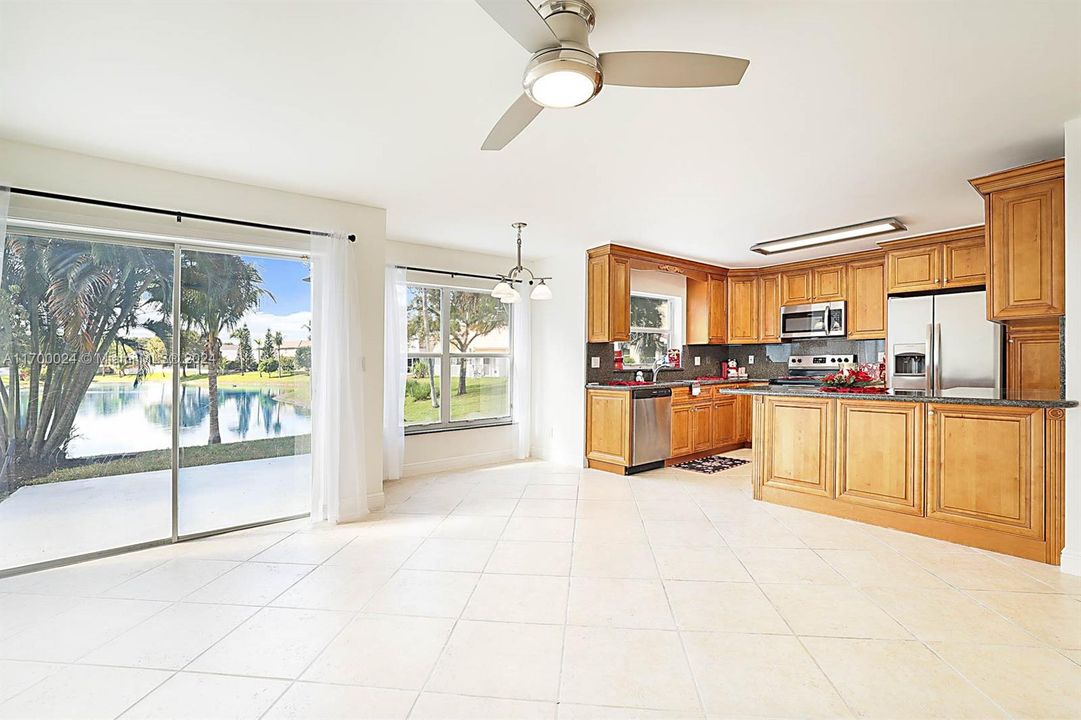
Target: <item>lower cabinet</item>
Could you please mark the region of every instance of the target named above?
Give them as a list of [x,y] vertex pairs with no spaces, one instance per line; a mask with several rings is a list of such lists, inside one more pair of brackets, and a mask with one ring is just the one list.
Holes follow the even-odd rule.
[[924,404],[891,401],[839,400],[837,418],[837,500],[844,502],[914,515],[923,515],[923,503],[924,433],[923,412]]
[[1040,409],[966,406],[931,404],[927,411],[928,456],[927,460],[928,516],[945,522],[989,529],[1032,538],[1042,538],[1044,529],[1044,411]]
[[712,430],[711,403],[704,403],[694,404],[691,424],[692,446],[692,452],[698,452],[704,451],[713,447],[712,440]]
[[834,400],[827,399],[787,397],[768,397],[764,407],[764,428],[768,438],[763,456],[764,466],[760,469],[762,485],[832,498],[834,477],[833,458],[834,437],[833,420]]
[[699,396],[691,396],[688,389],[682,388],[673,393],[671,432],[671,458],[677,459],[685,456],[714,451],[723,451],[751,443],[752,396],[730,395],[715,391],[715,386],[704,386]]
[[671,456],[676,457],[691,454],[693,450],[692,429],[692,416],[694,412],[693,406],[689,405],[678,406],[673,405],[672,409],[671,432]]
[[718,397],[713,403],[711,411],[711,442],[710,447],[720,447],[742,442],[738,405],[739,397],[732,395]]
[[589,390],[587,394],[586,413],[586,455],[589,460],[614,465],[629,466],[631,462],[631,393],[621,390]]
[[1007,324],[1007,388],[1012,391],[1032,393],[1034,391],[1048,393],[1053,397],[1061,392],[1061,349],[1058,317],[1040,321],[1020,321]]

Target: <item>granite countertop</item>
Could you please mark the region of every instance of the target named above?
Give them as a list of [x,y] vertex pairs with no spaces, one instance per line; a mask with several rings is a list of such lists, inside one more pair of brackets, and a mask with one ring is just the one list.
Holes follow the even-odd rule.
[[762,387],[740,388],[727,389],[725,394],[766,395],[895,401],[926,402],[949,404],[984,405],[1015,407],[1054,408],[1069,408],[1078,406],[1078,401],[1062,399],[1056,393],[997,391],[987,388],[953,388],[934,393],[923,391],[891,391],[880,394],[865,394],[824,392],[818,389],[805,386],[788,386],[769,385]]
[[694,382],[703,386],[714,385],[724,385],[754,383],[768,383],[768,379],[750,378],[728,378],[730,379],[689,380],[649,383],[642,385],[613,385],[605,383],[587,383],[585,387],[589,389],[622,390],[629,391],[642,388],[667,388],[690,387]]

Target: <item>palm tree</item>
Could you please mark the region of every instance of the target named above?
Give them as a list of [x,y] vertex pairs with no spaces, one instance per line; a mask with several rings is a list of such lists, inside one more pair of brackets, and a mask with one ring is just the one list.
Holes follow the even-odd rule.
[[188,324],[197,330],[203,342],[207,368],[209,411],[209,445],[221,443],[218,404],[218,372],[223,333],[233,330],[248,311],[258,306],[262,296],[273,297],[262,286],[262,279],[256,267],[239,256],[221,253],[184,252],[181,261],[181,315]]
[[277,368],[278,376],[280,379],[282,374],[281,353],[281,349],[284,341],[282,333],[279,331],[274,333],[274,344],[276,348],[277,358]]

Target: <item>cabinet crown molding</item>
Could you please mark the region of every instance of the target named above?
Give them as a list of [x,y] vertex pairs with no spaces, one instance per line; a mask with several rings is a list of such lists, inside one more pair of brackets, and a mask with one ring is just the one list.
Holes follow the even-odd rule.
[[984,239],[986,232],[984,224],[980,224],[946,231],[938,231],[931,233],[882,242],[878,243],[884,250],[894,250],[968,239]]
[[1048,180],[1063,178],[1065,174],[1064,157],[1052,160],[1034,163],[987,175],[969,180],[970,185],[983,195]]

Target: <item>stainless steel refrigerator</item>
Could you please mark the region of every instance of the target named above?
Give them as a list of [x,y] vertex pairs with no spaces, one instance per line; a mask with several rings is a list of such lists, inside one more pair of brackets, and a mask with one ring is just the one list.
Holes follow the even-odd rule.
[[986,293],[982,291],[888,298],[887,371],[890,387],[899,390],[921,390],[934,393],[957,388],[983,388],[1002,389],[1003,335],[1001,325],[986,320]]

